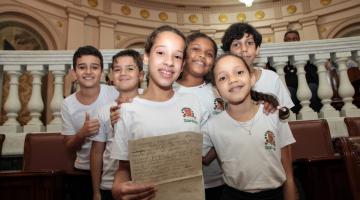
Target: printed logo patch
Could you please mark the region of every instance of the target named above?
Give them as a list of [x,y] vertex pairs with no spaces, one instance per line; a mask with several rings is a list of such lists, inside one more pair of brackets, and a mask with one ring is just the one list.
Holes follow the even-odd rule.
[[274,133],[268,130],[268,132],[267,130],[264,136],[265,136],[265,149],[272,150],[276,150],[275,137]]
[[197,124],[199,123],[196,120],[196,116],[194,114],[193,110],[191,108],[185,107],[181,109],[182,114],[184,119],[184,122],[191,122]]
[[213,114],[216,114],[214,115],[221,113],[225,108],[225,104],[224,100],[220,98],[216,98],[215,100],[214,98],[214,103]]

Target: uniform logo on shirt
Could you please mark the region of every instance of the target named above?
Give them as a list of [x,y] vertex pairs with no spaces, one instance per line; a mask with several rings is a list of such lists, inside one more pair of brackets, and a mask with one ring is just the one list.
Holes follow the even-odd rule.
[[184,119],[184,122],[191,122],[197,124],[199,123],[196,120],[196,118],[192,109],[187,107],[185,107],[181,109],[182,114]]
[[265,149],[271,150],[275,150],[276,148],[275,140],[275,136],[274,133],[268,130],[268,132],[267,130],[264,136],[265,136]]
[[215,115],[220,113],[224,110],[225,106],[225,104],[224,100],[220,98],[216,98],[215,100],[214,98],[214,103],[213,114],[215,114]]

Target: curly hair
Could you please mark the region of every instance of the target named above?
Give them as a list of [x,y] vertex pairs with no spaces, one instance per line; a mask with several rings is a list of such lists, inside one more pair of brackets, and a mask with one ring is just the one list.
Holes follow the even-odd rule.
[[236,39],[240,39],[243,38],[245,33],[246,33],[253,36],[255,42],[256,48],[260,47],[260,46],[262,42],[262,35],[252,26],[246,23],[234,23],[226,30],[222,38],[222,48],[224,52],[229,52],[230,50],[231,43]]

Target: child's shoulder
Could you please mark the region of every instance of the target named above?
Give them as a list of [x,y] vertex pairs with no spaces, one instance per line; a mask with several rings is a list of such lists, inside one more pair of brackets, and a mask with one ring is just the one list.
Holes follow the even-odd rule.
[[261,76],[264,76],[264,78],[272,78],[277,79],[279,76],[277,73],[271,70],[260,68],[259,69],[261,70],[262,74]]

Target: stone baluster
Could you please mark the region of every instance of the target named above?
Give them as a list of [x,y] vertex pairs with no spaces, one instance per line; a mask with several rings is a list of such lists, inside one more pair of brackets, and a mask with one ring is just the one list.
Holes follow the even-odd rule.
[[260,57],[256,59],[255,62],[255,66],[261,68],[265,68],[268,61],[266,57]]
[[318,74],[319,80],[319,84],[317,94],[320,99],[323,106],[320,111],[319,116],[321,118],[339,117],[340,113],[331,106],[331,99],[333,95],[333,91],[330,84],[328,80],[328,72],[324,65],[328,62],[329,62],[330,55],[328,54],[315,54],[315,63],[314,63],[317,67]]
[[10,77],[9,87],[9,91],[7,99],[4,105],[4,109],[6,112],[7,120],[1,127],[1,132],[4,133],[15,133],[22,132],[22,128],[17,120],[18,113],[21,109],[21,104],[19,98],[19,77],[21,74],[21,66],[19,65],[4,65],[4,69]]
[[41,132],[45,131],[45,128],[40,120],[41,112],[43,111],[44,107],[44,106],[41,94],[41,78],[43,75],[44,67],[41,65],[29,65],[28,64],[27,69],[31,74],[33,79],[32,82],[32,91],[30,99],[27,106],[30,113],[31,119],[24,127],[24,132]]
[[50,132],[57,131],[61,131],[62,127],[61,111],[63,99],[63,83],[65,72],[65,65],[51,65],[50,64],[49,69],[52,73],[54,76],[54,90],[53,97],[51,102],[50,107],[53,113],[53,119],[47,126],[47,131]]
[[306,120],[317,119],[318,117],[316,112],[315,112],[309,107],[310,103],[311,95],[312,97],[311,91],[306,80],[305,72],[304,67],[306,65],[307,61],[310,58],[306,55],[295,55],[294,58],[295,62],[294,63],[297,69],[298,82],[297,97],[299,100],[302,107],[298,115],[298,119]]
[[[273,66],[276,70],[276,71],[279,76],[281,80],[284,85],[285,86],[286,86],[285,75],[284,68],[286,65],[288,61],[288,57],[280,56],[282,57],[273,57]],[[290,120],[296,120],[296,116],[291,110],[291,113],[289,119]],[[290,92],[288,91],[289,96],[290,96]]]
[[341,110],[341,116],[348,117],[360,117],[360,110],[356,108],[356,106],[352,104],[353,98],[354,93],[355,95],[355,91],[349,79],[347,72],[347,68],[346,63],[351,55],[351,53],[349,52],[337,52],[336,55],[336,61],[338,65],[339,69],[339,77],[340,81],[339,86],[339,94],[342,98],[344,103],[345,103]]

